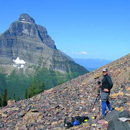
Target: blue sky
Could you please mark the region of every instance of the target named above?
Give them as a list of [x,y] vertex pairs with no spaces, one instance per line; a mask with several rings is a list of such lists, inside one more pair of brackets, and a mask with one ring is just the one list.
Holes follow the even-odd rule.
[[129,53],[130,53],[130,0],[0,0],[0,34],[9,28],[10,24],[18,19],[20,14],[25,13],[29,14],[33,18],[34,18],[36,23],[43,26],[47,29],[48,33],[52,38],[55,42],[57,48],[64,52],[68,55],[73,58],[82,58],[86,59],[90,58],[94,59],[98,59],[115,60]]

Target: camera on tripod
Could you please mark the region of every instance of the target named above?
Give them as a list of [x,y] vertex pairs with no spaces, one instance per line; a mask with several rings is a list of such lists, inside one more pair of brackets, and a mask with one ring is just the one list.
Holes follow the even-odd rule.
[[97,84],[100,85],[101,83],[101,81],[98,81]]

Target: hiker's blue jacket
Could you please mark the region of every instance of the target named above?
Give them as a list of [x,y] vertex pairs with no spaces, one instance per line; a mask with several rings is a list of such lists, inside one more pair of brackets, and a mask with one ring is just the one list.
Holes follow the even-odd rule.
[[109,94],[111,89],[113,85],[113,83],[109,75],[107,75],[109,74],[105,75],[102,81],[102,84],[101,91],[104,91],[104,88],[108,89],[110,91],[108,92]]

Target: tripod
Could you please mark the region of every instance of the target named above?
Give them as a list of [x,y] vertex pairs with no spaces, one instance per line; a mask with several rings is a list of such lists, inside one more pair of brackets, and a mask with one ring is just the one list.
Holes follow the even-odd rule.
[[[91,113],[93,109],[95,105],[95,104],[100,97],[100,90],[98,89],[97,95],[93,105],[91,110],[90,111]],[[100,113],[100,107],[99,109],[99,115]]]

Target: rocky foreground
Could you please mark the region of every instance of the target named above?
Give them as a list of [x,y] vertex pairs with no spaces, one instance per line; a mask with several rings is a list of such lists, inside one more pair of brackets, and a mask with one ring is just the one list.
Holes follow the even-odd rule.
[[[108,115],[107,120],[103,121],[97,121],[98,117],[102,114],[100,109],[101,107],[99,99],[95,105],[93,109],[92,109],[97,93],[97,81],[102,79],[102,75],[101,73],[102,67],[92,72],[79,77],[63,84],[49,90],[47,90],[40,94],[29,99],[19,101],[9,106],[9,105],[1,109],[0,110],[0,130],[58,130],[65,129],[64,124],[64,120],[66,116],[87,116],[90,118],[87,122],[75,127],[70,128],[71,130],[75,129],[80,130],[96,130],[100,129],[103,130],[107,130],[107,128],[112,129],[111,127],[114,127],[114,125],[123,123],[124,128],[127,130],[130,126],[129,120],[122,122],[117,119],[120,117],[126,117],[130,119],[130,81],[130,53],[128,55],[120,59],[105,66],[108,68],[110,76],[111,76],[114,83],[111,93],[110,101],[113,109],[114,108],[115,113]],[[110,118],[113,114],[117,115],[111,120]],[[96,119],[92,119],[92,117],[96,116]]]

